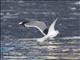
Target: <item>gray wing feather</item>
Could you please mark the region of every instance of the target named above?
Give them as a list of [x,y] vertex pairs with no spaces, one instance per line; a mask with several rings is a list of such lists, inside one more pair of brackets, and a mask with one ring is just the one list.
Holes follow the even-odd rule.
[[29,26],[35,27],[41,31],[41,34],[42,32],[45,36],[45,33],[43,32],[47,27],[45,23],[40,21],[32,21],[30,22],[25,24],[26,27]]

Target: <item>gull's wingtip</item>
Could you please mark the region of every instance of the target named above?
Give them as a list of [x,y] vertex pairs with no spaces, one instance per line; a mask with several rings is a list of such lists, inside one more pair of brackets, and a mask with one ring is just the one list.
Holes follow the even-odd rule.
[[27,23],[29,23],[29,21],[22,21],[17,24],[22,25],[23,25]]
[[52,24],[54,27],[58,19],[57,17]]
[[20,22],[18,24],[20,25],[24,22]]
[[57,21],[59,19],[57,18],[54,20]]

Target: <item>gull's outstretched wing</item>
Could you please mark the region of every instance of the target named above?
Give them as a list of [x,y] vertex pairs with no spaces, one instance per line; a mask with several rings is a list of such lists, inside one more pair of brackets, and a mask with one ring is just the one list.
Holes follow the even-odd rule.
[[57,17],[54,22],[53,20],[53,23],[50,25],[49,30],[50,31],[57,31],[55,29],[55,25],[58,19]]
[[26,22],[25,20],[24,26],[27,27],[34,27],[40,30],[40,32],[44,35],[46,35],[44,31],[46,28],[47,30],[47,27],[45,23],[41,21],[32,21]]
[[54,22],[53,20],[53,23],[50,25],[48,33],[49,36],[55,37],[59,32],[58,30],[55,30],[55,25],[58,19],[57,17]]

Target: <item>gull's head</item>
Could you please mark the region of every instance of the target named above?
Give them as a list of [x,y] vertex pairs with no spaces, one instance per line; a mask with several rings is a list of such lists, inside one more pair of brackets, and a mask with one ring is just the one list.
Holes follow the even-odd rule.
[[56,35],[60,34],[59,33],[58,29],[57,31],[56,29]]

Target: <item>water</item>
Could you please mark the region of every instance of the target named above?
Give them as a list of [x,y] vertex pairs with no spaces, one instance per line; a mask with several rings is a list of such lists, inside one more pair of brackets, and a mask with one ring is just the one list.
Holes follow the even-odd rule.
[[[1,14],[0,12],[1,18],[1,48],[0,48],[1,50],[2,60],[46,60],[55,59],[53,60],[58,59],[56,60],[65,59],[76,60],[76,59],[80,60],[80,38],[79,40],[80,36],[80,23],[79,25],[80,21],[80,3],[78,3],[78,1],[47,1],[43,2],[45,1],[27,1],[19,0],[21,1],[7,0],[2,0],[1,3]],[[17,24],[21,21],[30,20],[39,20],[45,22],[47,26],[50,26],[51,22],[53,22],[57,17],[59,18],[55,28],[59,30],[60,32],[60,33],[56,38],[58,39],[48,40],[44,41],[46,42],[40,43],[39,43],[35,40],[29,40],[25,38],[36,38],[43,37],[43,36],[37,29],[33,28],[25,28]],[[79,37],[79,38],[73,39],[75,38],[71,39],[72,38],[68,39],[59,39],[57,38],[66,37],[75,37],[73,36]]]
[[[37,43],[37,40],[36,42],[32,40],[31,41],[24,39],[26,40],[19,40],[17,43],[16,43],[16,39],[15,40],[14,44],[15,42],[16,44],[14,45],[16,46],[10,47],[12,44],[8,45],[7,47],[7,44],[4,48],[4,46],[1,46],[5,49],[2,49],[3,54],[2,52],[3,55],[2,55],[4,59],[16,59],[14,58],[19,59],[32,59],[30,60],[37,59],[37,60],[41,59],[45,60],[46,59],[51,59],[52,56],[52,59],[69,59],[67,58],[72,59],[80,59],[80,41],[78,40],[69,40],[60,42],[60,40],[58,41],[59,40],[55,41],[57,40],[50,41],[46,41],[42,43]],[[53,43],[50,43],[51,42]]]

